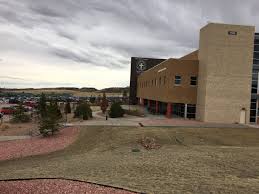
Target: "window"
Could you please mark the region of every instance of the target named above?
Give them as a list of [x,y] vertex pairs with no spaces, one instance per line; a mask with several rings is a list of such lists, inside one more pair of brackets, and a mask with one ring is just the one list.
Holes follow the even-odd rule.
[[177,75],[175,77],[174,84],[176,85],[180,85],[181,83],[181,76]]
[[190,85],[192,86],[196,86],[197,84],[197,77],[195,76],[191,76]]
[[254,45],[254,49],[255,51],[259,51],[259,45]]
[[254,57],[253,55],[254,59],[259,59],[259,52],[257,51],[258,52],[254,52]]
[[258,65],[259,65],[259,59],[254,59],[253,62],[253,64]]
[[164,76],[163,84],[165,85],[166,83],[166,76]]
[[251,99],[250,110],[250,122],[256,122],[256,108],[257,104],[256,106],[257,102],[257,99]]
[[161,84],[161,76],[159,79],[159,87]]
[[257,93],[258,84],[257,81],[252,81],[252,93],[258,94]]
[[194,104],[187,104],[187,118],[194,118],[195,120],[196,110],[196,105]]

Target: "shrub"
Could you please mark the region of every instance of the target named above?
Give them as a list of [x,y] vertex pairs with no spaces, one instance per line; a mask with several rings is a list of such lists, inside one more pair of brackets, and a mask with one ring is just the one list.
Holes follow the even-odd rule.
[[140,149],[136,148],[134,148],[133,147],[132,152],[140,152]]
[[84,102],[80,102],[78,106],[77,106],[75,111],[74,113],[74,117],[77,118],[82,118],[84,120],[89,120],[87,119],[92,118],[92,111],[88,103]]
[[125,113],[120,104],[121,103],[116,102],[112,104],[110,109],[109,114],[111,118],[116,118],[123,117],[124,113]]
[[16,123],[26,123],[31,121],[31,119],[30,115],[25,114],[25,110],[23,106],[21,105],[23,104],[19,104],[19,105],[16,109],[13,115],[13,119],[12,117],[11,122]]
[[10,128],[10,126],[6,124],[2,124],[4,125],[0,125],[0,127],[1,131],[5,131]]

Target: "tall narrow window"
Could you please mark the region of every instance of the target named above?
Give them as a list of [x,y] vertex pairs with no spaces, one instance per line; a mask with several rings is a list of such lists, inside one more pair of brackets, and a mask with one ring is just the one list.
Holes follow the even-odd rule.
[[159,79],[159,87],[161,84],[161,76]]
[[164,86],[166,83],[166,76],[164,76],[164,81],[163,79],[164,84],[163,82]]
[[195,76],[191,76],[190,83],[190,85],[195,86],[197,85],[197,77]]
[[181,85],[181,76],[177,75],[175,77],[174,84],[177,85]]

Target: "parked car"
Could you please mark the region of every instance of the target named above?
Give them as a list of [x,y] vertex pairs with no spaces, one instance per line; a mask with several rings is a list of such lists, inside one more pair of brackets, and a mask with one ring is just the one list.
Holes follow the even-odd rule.
[[25,105],[29,107],[34,108],[37,106],[37,103],[33,101],[25,101],[24,104]]
[[25,112],[32,111],[34,109],[30,106],[23,106],[23,107],[25,111]]
[[0,112],[5,115],[9,115],[14,114],[15,110],[13,107],[2,107],[1,111]]

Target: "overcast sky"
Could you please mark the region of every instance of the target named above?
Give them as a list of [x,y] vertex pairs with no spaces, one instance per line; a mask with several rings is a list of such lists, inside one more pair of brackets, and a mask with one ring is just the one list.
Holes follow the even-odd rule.
[[115,0],[0,0],[0,87],[45,87],[66,86],[103,88],[113,86],[128,86],[130,73],[130,56],[162,58],[179,57],[198,48],[199,29],[209,22],[220,22],[237,24],[254,25],[259,28],[259,0]]

